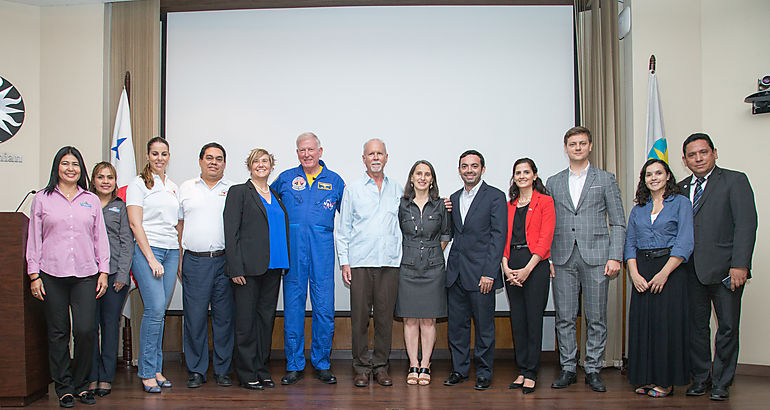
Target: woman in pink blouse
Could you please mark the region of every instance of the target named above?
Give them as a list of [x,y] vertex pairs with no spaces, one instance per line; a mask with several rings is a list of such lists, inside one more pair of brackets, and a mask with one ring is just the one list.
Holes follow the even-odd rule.
[[[35,195],[31,207],[26,256],[32,295],[44,303],[48,334],[50,375],[54,382],[60,407],[73,407],[75,394],[84,404],[95,404],[94,394],[88,388],[88,379],[93,360],[96,300],[107,291],[110,256],[108,240],[100,202],[97,196],[87,190],[87,172],[80,152],[75,147],[67,146],[59,150],[53,162],[48,185]],[[69,350],[70,330],[74,339],[74,357],[71,363]],[[72,312],[72,329],[70,329],[70,308]]]

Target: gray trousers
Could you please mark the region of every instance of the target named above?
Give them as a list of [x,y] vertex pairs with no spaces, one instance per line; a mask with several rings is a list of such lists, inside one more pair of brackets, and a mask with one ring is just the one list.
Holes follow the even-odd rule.
[[559,349],[560,363],[563,371],[576,372],[578,352],[576,332],[577,316],[580,308],[579,297],[582,288],[584,310],[586,326],[586,355],[584,363],[584,368],[587,373],[597,372],[601,370],[605,351],[607,336],[607,305],[609,277],[604,275],[604,265],[589,265],[582,258],[576,243],[569,258],[565,265],[554,265],[555,275],[552,282],[556,317],[555,324]]

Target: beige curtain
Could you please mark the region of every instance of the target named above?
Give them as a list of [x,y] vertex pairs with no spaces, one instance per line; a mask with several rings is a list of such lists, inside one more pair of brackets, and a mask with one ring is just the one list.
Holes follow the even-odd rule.
[[[624,130],[619,62],[618,17],[618,9],[617,0],[574,0],[575,24],[577,48],[579,104],[580,108],[579,123],[592,131],[593,139],[593,149],[590,160],[593,165],[615,174],[622,192],[626,192],[626,171],[622,163],[627,147],[622,134]],[[622,367],[624,332],[624,274],[622,273],[610,282],[607,317],[607,343],[605,361],[605,366]],[[581,326],[581,357],[585,357],[585,326]]]
[[[159,124],[160,106],[159,101],[160,77],[160,0],[137,0],[137,1],[109,3],[108,7],[110,30],[108,78],[109,76],[109,94],[106,99],[109,105],[110,124],[109,133],[106,137],[110,144],[116,111],[123,86],[126,71],[130,71],[130,104],[132,129],[137,171],[140,172],[145,162],[146,142],[153,137],[159,134]],[[143,310],[143,303],[137,288],[128,292],[131,305],[131,326],[133,353],[133,365],[136,365],[139,351],[139,332]]]

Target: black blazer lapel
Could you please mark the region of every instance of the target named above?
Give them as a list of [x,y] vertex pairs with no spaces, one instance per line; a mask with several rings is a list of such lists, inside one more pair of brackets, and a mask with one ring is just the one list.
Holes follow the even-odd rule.
[[251,197],[251,201],[261,213],[267,222],[267,217],[266,210],[262,202],[262,200],[255,187],[253,183],[249,180],[246,184],[248,188]]
[[698,214],[703,207],[711,193],[718,187],[721,182],[722,174],[722,170],[715,166],[715,167],[708,178],[707,182],[702,194],[698,208],[695,210],[695,214]]
[[486,190],[488,189],[488,185],[482,181],[478,191],[475,196],[469,208],[465,218],[466,220],[472,216],[474,211],[479,205],[477,204],[485,199],[483,199],[486,195]]

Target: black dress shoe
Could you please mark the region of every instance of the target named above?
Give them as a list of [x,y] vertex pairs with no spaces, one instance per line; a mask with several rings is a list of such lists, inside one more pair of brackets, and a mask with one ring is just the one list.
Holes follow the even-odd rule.
[[315,372],[315,377],[321,381],[322,383],[329,384],[336,384],[337,380],[334,374],[328,369],[322,370],[318,370],[318,368]]
[[252,382],[246,382],[248,383],[241,382],[241,386],[247,389],[252,390],[264,390],[264,386],[262,385],[260,381],[254,381]]
[[709,395],[710,400],[719,401],[724,401],[728,399],[729,397],[729,392],[727,387],[715,386],[711,389],[710,397]]
[[469,378],[466,376],[462,376],[460,373],[452,371],[454,372],[451,372],[449,377],[444,381],[444,385],[447,386],[453,386],[461,383],[467,380]]
[[475,391],[476,390],[486,390],[490,388],[490,384],[491,384],[490,380],[484,377],[478,377],[474,386]]
[[199,373],[193,372],[191,372],[189,376],[188,380],[186,384],[188,388],[197,388],[201,386],[204,382],[203,375]]
[[282,385],[292,385],[296,383],[305,376],[303,371],[290,371],[285,374],[286,375],[282,377],[281,382]]
[[66,394],[59,398],[59,406],[65,408],[70,408],[74,407],[74,397],[70,394]]
[[536,390],[536,386],[528,387],[522,385],[522,393],[524,394],[528,394],[532,393]]
[[587,373],[585,377],[585,383],[589,385],[592,390],[596,392],[606,392],[606,387],[600,377],[598,372],[594,372],[592,373]]
[[222,375],[216,374],[214,374],[215,380],[217,385],[224,387],[228,387],[232,386],[232,382],[231,378],[227,375],[223,374]]
[[110,394],[111,393],[111,389],[106,389],[98,388],[94,390],[94,392],[95,394],[100,397],[103,397]]
[[92,405],[96,404],[96,400],[95,399],[94,394],[91,390],[87,390],[78,394],[78,398],[81,402],[82,403],[88,405]]
[[267,379],[260,379],[260,383],[266,388],[273,388],[275,387],[275,383],[272,379],[268,377]]
[[685,394],[688,396],[701,396],[705,394],[710,390],[711,386],[710,382],[693,382],[687,389]]
[[552,383],[551,387],[553,388],[560,389],[565,388],[572,384],[576,383],[576,373],[564,370],[562,370],[558,378]]

